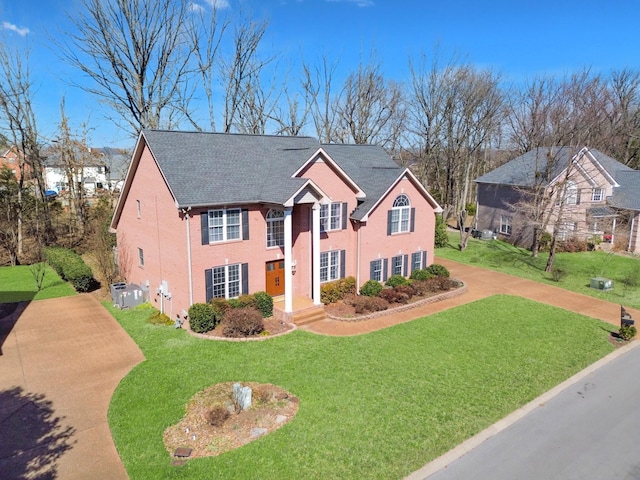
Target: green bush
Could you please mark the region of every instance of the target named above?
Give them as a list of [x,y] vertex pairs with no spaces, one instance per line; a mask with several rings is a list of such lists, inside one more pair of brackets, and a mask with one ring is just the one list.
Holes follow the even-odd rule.
[[168,326],[170,325],[174,325],[174,321],[171,320],[167,315],[160,312],[156,310],[147,318],[147,322],[156,325],[164,325]]
[[245,294],[237,298],[232,298],[227,301],[230,308],[244,308],[251,307],[255,308],[256,304],[254,296]]
[[263,291],[260,291],[253,294],[255,301],[255,306],[260,312],[263,318],[267,318],[273,316],[273,299],[268,293]]
[[436,215],[435,236],[435,247],[438,248],[445,247],[448,243],[448,238],[447,227],[446,223],[441,214]]
[[404,276],[400,275],[391,275],[385,283],[385,286],[390,287],[396,287],[402,285],[406,285],[408,282],[406,278]]
[[216,312],[212,304],[196,303],[189,308],[188,314],[191,330],[197,333],[205,333],[214,329],[219,322],[219,317],[216,316]]
[[476,204],[474,203],[467,203],[465,207],[466,213],[467,211],[468,216],[472,217],[473,216],[476,214]]
[[624,325],[620,327],[618,334],[621,339],[626,341],[630,340],[636,336],[637,330],[635,326],[631,325]]
[[383,288],[383,285],[379,282],[375,280],[369,280],[363,284],[360,289],[360,294],[364,296],[372,297],[376,297],[380,292]]
[[449,273],[448,269],[444,266],[439,264],[432,264],[426,269],[432,276],[436,276],[449,277]]
[[346,295],[355,293],[356,289],[356,281],[354,277],[345,278],[330,282],[325,283],[321,285],[321,300],[324,305],[331,304],[343,299]]
[[46,260],[62,279],[71,283],[78,292],[88,292],[96,283],[90,268],[75,251],[60,247],[48,247],[44,249],[44,255]]
[[563,269],[557,267],[553,267],[551,273],[553,282],[560,282],[567,274],[567,272]]
[[413,280],[417,280],[421,281],[426,280],[433,277],[433,276],[428,270],[424,269],[417,269],[419,270],[414,270],[411,274],[410,279]]
[[264,325],[262,317],[259,311],[255,308],[248,307],[246,308],[229,309],[223,317],[222,324],[224,327],[223,332],[224,336],[233,338],[246,337],[260,334],[264,329]]

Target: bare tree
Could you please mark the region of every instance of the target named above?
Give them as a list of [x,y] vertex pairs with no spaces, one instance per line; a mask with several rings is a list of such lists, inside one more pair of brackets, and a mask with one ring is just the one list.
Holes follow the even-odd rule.
[[331,63],[326,55],[322,55],[320,65],[315,66],[305,63],[303,65],[304,80],[303,85],[305,95],[311,102],[311,113],[317,136],[321,143],[331,143],[336,141],[335,135],[336,115],[336,106],[333,98],[334,76],[338,66],[338,62]]
[[91,84],[75,84],[80,88],[101,98],[115,113],[114,122],[134,134],[145,128],[170,127],[184,112],[190,92],[188,81],[193,72],[190,65],[195,46],[191,41],[193,24],[187,20],[191,4],[190,0],[82,0],[83,12],[68,14],[76,30],[65,35],[70,41],[58,45],[64,59],[91,79]]

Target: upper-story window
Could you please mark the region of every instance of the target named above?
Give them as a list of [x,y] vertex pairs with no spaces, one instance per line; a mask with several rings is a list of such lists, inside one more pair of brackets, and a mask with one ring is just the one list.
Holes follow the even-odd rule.
[[604,189],[602,188],[594,188],[592,191],[592,201],[595,202],[601,202],[604,198]]
[[410,230],[411,208],[410,201],[407,195],[401,193],[394,201],[393,206],[390,212],[390,230],[391,234],[409,232]]
[[241,239],[241,210],[237,208],[235,209],[230,209],[212,210],[208,212],[209,242],[218,242]]
[[284,246],[284,211],[272,209],[268,211],[266,218],[267,238],[267,247],[280,247]]
[[578,204],[578,196],[579,194],[577,186],[575,182],[569,181],[566,186],[566,204],[570,205],[574,205]]
[[141,218],[141,202],[140,200],[136,200],[136,208],[137,218]]
[[330,204],[324,204],[320,206],[320,225],[321,231],[327,232],[328,231],[344,229],[342,216],[343,214],[343,203],[339,202],[335,202]]

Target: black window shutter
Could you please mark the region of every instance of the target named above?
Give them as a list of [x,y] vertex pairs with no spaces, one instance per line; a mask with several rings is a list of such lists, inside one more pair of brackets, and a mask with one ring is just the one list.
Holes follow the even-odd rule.
[[209,244],[209,231],[208,212],[205,212],[201,213],[201,235],[202,245],[206,245]]
[[346,255],[346,250],[341,250],[340,253],[340,278],[345,278],[346,267],[345,263]]
[[249,286],[248,288],[249,282],[248,267],[248,263],[243,263],[241,266],[242,274],[241,272],[242,278],[242,294],[244,295],[248,294]]
[[370,262],[370,280],[375,278],[375,268],[377,261],[378,260],[375,260]]
[[424,251],[422,254],[422,269],[426,269],[427,267],[427,251]]
[[408,254],[404,254],[406,255],[403,255],[403,274],[404,276],[408,276]]
[[388,211],[387,222],[387,234],[388,236],[392,234],[392,210],[390,210]]
[[242,209],[242,239],[245,240],[249,240],[249,213],[247,209]]
[[207,303],[212,299],[213,295],[213,288],[212,269],[206,269],[205,271],[205,275],[206,297],[206,301]]
[[410,232],[414,232],[415,228],[415,208],[411,208],[410,213]]
[[383,272],[382,278],[385,283],[388,278],[388,260],[386,257],[383,262]]
[[343,230],[347,228],[347,213],[348,205],[345,201],[343,204],[342,202],[342,228]]

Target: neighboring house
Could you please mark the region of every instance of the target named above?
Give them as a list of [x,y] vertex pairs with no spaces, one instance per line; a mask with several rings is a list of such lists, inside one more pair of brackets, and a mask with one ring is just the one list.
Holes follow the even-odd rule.
[[412,173],[397,166],[381,147],[362,145],[321,145],[313,138],[143,130],[139,137],[111,225],[117,233],[119,270],[127,281],[148,287],[159,308],[172,317],[185,317],[189,306],[216,297],[232,298],[248,292],[266,291],[273,296],[284,296],[284,317],[291,318],[294,297],[312,299],[314,305],[320,305],[320,287],[322,283],[350,276],[355,277],[359,286],[369,279],[384,281],[392,274],[410,275],[412,270],[425,267],[433,262],[435,214],[442,210]]
[[[611,200],[619,190],[621,176],[636,171],[597,150],[585,147],[578,149],[567,147],[538,148],[514,159],[475,180],[477,184],[477,228],[491,230],[503,238],[507,238],[513,243],[530,247],[532,240],[532,221],[534,204],[544,206],[544,215],[549,217],[547,228],[550,233],[558,222],[560,240],[574,237],[582,239],[614,233],[615,219],[618,215]],[[531,202],[531,194],[537,190],[547,196],[548,200],[544,202]]]
[[92,152],[100,156],[105,167],[105,181],[104,188],[116,192],[120,191],[123,185],[130,159],[130,154],[126,149],[106,147],[100,148],[93,148]]
[[[5,167],[9,169],[15,175],[17,180],[20,180],[21,176],[20,166],[19,165],[20,161],[19,157],[20,153],[19,149],[15,146],[13,146],[5,150],[4,150],[0,156],[0,168]],[[29,165],[25,164],[24,167],[24,172],[25,180],[32,178],[32,174],[31,169]]]
[[[82,186],[85,195],[91,196],[95,194],[97,190],[108,188],[108,170],[102,154],[98,151],[79,144],[74,144],[74,161],[76,165],[73,169],[73,176],[77,186]],[[48,190],[54,191],[59,194],[69,190],[69,177],[67,173],[66,167],[62,159],[60,149],[55,147],[50,147],[46,152],[46,158],[44,162],[44,168],[45,180]]]
[[620,172],[616,176],[619,185],[614,189],[612,197],[609,201],[609,205],[617,210],[621,216],[627,216],[629,227],[629,238],[627,248],[628,251],[637,253],[640,252],[640,171],[633,170]]

